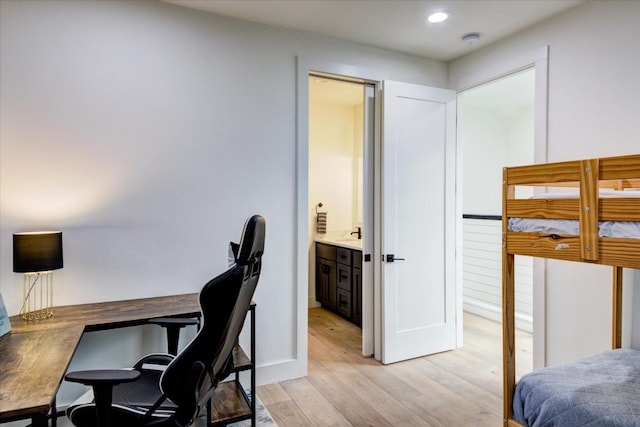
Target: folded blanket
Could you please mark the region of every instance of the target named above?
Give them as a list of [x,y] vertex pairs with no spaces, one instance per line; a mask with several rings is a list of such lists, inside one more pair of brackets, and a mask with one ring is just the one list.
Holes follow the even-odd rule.
[[605,352],[569,363],[536,370],[522,377],[516,388],[513,403],[514,419],[526,426],[535,427],[635,427],[640,427],[640,351],[631,349],[620,349]]

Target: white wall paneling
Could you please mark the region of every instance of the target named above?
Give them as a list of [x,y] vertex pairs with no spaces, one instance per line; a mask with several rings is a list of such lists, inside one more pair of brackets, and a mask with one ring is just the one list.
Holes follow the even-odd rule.
[[[484,219],[463,219],[463,268],[464,310],[501,322],[502,318],[502,296],[501,287],[502,269],[501,265],[502,251],[502,230],[501,221]],[[516,256],[516,327],[531,332],[532,328],[532,291],[533,281],[532,277],[533,265],[533,258]]]

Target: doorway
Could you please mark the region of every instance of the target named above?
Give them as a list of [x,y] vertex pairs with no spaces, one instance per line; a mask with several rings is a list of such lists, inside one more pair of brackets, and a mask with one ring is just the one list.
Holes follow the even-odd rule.
[[[463,151],[462,170],[462,231],[463,235],[462,261],[463,305],[466,313],[502,323],[501,265],[502,239],[502,167],[531,164],[535,162],[534,153],[535,68],[528,68],[461,92],[458,97],[458,142]],[[526,353],[519,356],[519,365],[525,372],[532,369],[533,295],[533,258],[519,256],[515,258],[518,265],[516,281],[516,326],[518,330],[519,350],[526,349]]]
[[[363,108],[355,107],[364,138],[362,161],[354,148],[320,149],[331,152],[319,166],[321,181],[326,180],[326,171],[339,178],[324,195],[330,199],[344,191],[345,183],[356,183],[342,200],[336,228],[330,231],[328,216],[332,208],[322,201],[309,198],[319,194],[308,184],[306,197],[307,241],[307,271],[313,266],[316,274],[308,274],[306,284],[317,282],[316,299],[333,311],[350,313],[344,305],[344,289],[334,285],[343,278],[337,256],[327,251],[339,252],[359,224],[358,207],[349,214],[350,197],[360,192],[358,182],[362,181],[362,217],[363,245],[358,255],[362,257],[362,354],[374,356],[385,364],[455,348],[457,340],[456,332],[455,239],[455,111],[455,91],[387,80],[365,84]],[[323,137],[337,138],[331,124],[314,125],[313,103],[306,101],[305,117],[309,184],[313,183],[313,153],[318,152],[311,141],[314,126]],[[314,85],[323,86],[319,91],[326,97],[332,80],[344,86],[344,80],[361,85],[368,82],[329,74],[310,72],[311,80],[304,81],[309,101],[314,95]],[[343,107],[335,104],[323,109],[338,123],[339,132],[346,133],[350,145],[353,136],[352,126],[334,115]],[[354,105],[347,105],[348,122],[353,119]],[[357,171],[354,177],[345,176],[338,170]],[[355,293],[347,287],[346,301],[350,301]],[[376,94],[379,89],[383,102],[376,103]],[[323,257],[308,256],[315,249]],[[355,260],[355,253],[344,258]]]
[[[363,310],[363,295],[369,299],[373,294],[373,280],[363,261],[363,252],[367,243],[373,236],[365,217],[373,209],[365,192],[370,186],[364,175],[369,176],[365,161],[365,153],[373,144],[373,134],[368,128],[373,122],[371,106],[366,106],[367,94],[373,94],[373,86],[362,81],[352,81],[321,74],[309,74],[308,133],[309,164],[308,177],[309,253],[308,308],[321,306],[360,326],[366,332],[362,337],[371,335],[373,327],[370,316],[362,316],[371,310],[368,306]],[[361,351],[364,355],[373,355],[373,345],[363,339]],[[316,244],[330,252],[316,254]],[[335,284],[335,276],[343,280]],[[340,257],[335,258],[336,250]]]
[[[445,240],[445,236],[456,236],[456,215],[458,203],[455,197],[456,158],[455,135],[456,91],[382,79],[379,72],[346,65],[298,58],[297,75],[297,197],[296,220],[297,334],[295,356],[291,361],[302,376],[307,371],[309,271],[310,230],[312,226],[309,197],[309,75],[316,75],[372,85],[370,93],[365,92],[365,110],[370,105],[372,121],[363,127],[371,136],[372,146],[366,144],[364,148],[364,206],[374,206],[370,211],[364,210],[363,282],[367,283],[367,272],[372,278],[373,293],[368,297],[363,293],[363,351],[386,363],[422,356],[430,352],[417,346],[447,340],[454,343],[462,337],[455,328],[451,331],[451,326],[462,313],[461,304],[456,303],[458,292],[455,262],[455,238]],[[407,188],[416,189],[414,176],[420,176],[420,181],[435,187],[430,191],[419,190],[426,200],[420,200],[440,223],[429,225],[439,231],[435,240],[423,223],[408,223],[421,217],[405,218],[408,209],[414,211],[411,203],[405,203],[412,194]],[[433,261],[428,247],[409,243],[416,240],[439,243],[436,253],[446,252],[445,264],[415,272],[426,260]],[[437,297],[426,300],[422,297],[430,286]],[[425,178],[425,173],[438,175],[433,179]],[[435,308],[425,308],[425,301]],[[374,350],[365,352],[369,345]]]

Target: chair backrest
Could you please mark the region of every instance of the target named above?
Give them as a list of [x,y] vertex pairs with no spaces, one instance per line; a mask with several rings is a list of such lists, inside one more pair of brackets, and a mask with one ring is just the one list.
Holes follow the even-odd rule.
[[205,406],[217,384],[232,372],[232,350],[241,331],[257,284],[261,269],[261,259],[264,249],[266,223],[262,216],[254,215],[246,221],[240,243],[236,262],[228,270],[208,282],[200,291],[199,300],[202,316],[202,327],[195,337],[176,357],[168,366],[161,378],[161,387],[164,394],[178,406],[174,418],[185,425]]

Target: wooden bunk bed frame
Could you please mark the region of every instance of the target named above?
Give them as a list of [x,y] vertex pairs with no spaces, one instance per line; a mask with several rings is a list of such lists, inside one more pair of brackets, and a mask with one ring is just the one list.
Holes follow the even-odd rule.
[[[622,306],[622,268],[640,268],[640,239],[599,237],[598,230],[598,221],[640,221],[640,198],[600,198],[599,190],[605,188],[619,190],[630,188],[640,188],[640,155],[635,155],[552,163],[507,168],[503,169],[503,245],[502,268],[503,351],[504,425],[522,427],[513,417],[513,400],[516,383],[515,354],[515,332],[514,255],[522,255],[613,266],[612,348],[621,348]],[[509,218],[571,219],[579,221],[580,235],[566,235],[512,232],[508,228]],[[579,188],[579,198],[529,199],[516,199],[515,186],[570,187]]]

